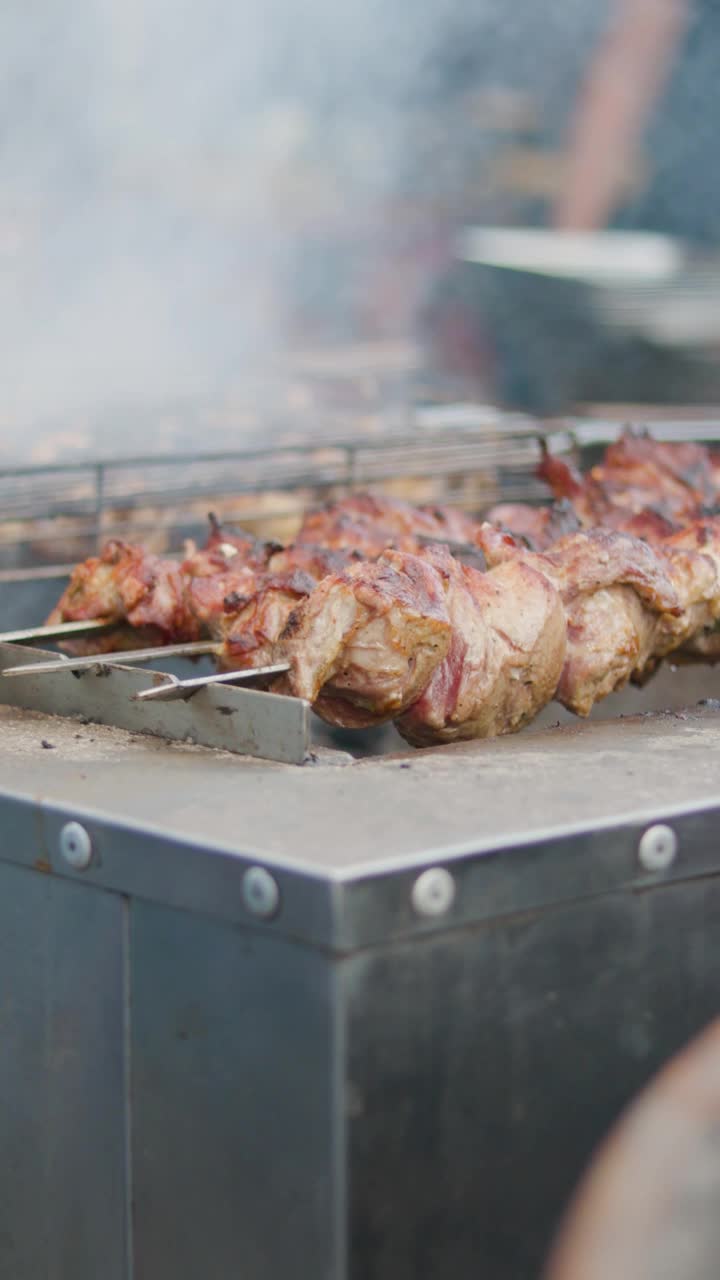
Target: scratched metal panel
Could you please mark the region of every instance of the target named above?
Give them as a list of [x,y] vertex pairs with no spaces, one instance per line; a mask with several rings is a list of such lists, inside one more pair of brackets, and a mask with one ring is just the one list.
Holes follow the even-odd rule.
[[348,1005],[349,1162],[352,1280],[517,1280],[538,1275],[558,1218],[592,1152],[625,1105],[662,1063],[717,1013],[720,997],[717,939],[720,931],[720,876],[636,893],[626,892],[360,953],[344,962]]
[[9,1280],[127,1280],[124,1093],[123,978],[123,900],[40,874],[0,864],[0,1205],[0,1277]]
[[323,955],[299,945],[151,904],[132,904],[133,1100],[135,1231],[135,1280],[226,1280],[236,1276],[246,1280],[343,1280],[341,1221],[344,1171],[341,1135],[331,1127],[340,1089],[331,968]]

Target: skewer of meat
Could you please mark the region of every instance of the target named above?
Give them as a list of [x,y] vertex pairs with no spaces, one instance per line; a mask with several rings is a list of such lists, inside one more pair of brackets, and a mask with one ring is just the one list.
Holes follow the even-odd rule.
[[[291,616],[276,652],[276,660],[290,662],[290,676],[278,686],[310,700],[318,714],[331,724],[360,728],[394,719],[410,741],[424,741],[420,706],[461,707],[466,736],[481,736],[520,727],[551,697],[561,670],[565,643],[565,624],[557,594],[541,575],[521,564],[504,566],[487,576],[461,565],[440,546],[428,550],[423,558],[391,550],[374,563],[357,565],[338,575],[329,575]],[[514,597],[513,585],[523,593],[523,608],[504,618]],[[511,632],[503,631],[500,621],[507,623]]]
[[427,743],[513,732],[527,722],[554,696],[577,714],[587,714],[595,702],[633,678],[643,678],[664,657],[714,621],[720,613],[720,521],[707,530],[703,552],[678,546],[659,552],[637,539],[605,530],[577,533],[559,542],[549,554],[530,553],[509,536],[487,525],[484,540],[490,571],[482,575],[438,549],[428,551],[423,562],[406,553],[388,552],[372,566],[361,565],[327,578],[292,615],[275,651],[274,660],[289,662],[290,669],[280,686],[312,701],[318,713],[332,723],[352,727],[395,719],[398,729],[413,743]]
[[[556,538],[556,530],[577,520],[575,508],[545,513],[544,531],[551,550],[537,555],[504,531],[468,519],[453,525],[444,515],[359,495],[308,516],[296,546],[283,549],[213,527],[207,547],[190,554],[182,566],[115,543],[99,559],[78,567],[54,617],[111,616],[122,622],[151,627],[165,641],[181,635],[212,634],[222,643],[221,666],[252,667],[287,658],[292,666],[287,683],[334,723],[358,726],[395,718],[411,742],[440,741],[512,731],[528,721],[555,693],[569,708],[585,715],[595,701],[630,678],[641,679],[667,654],[688,641],[704,645],[718,613],[718,532],[713,521],[684,530],[655,549],[606,529]],[[491,572],[475,573],[436,548],[422,548],[423,529],[460,531],[483,549]],[[394,540],[401,545],[372,564],[356,557],[376,554]],[[616,504],[612,518],[633,519],[638,513]],[[392,530],[377,529],[371,515],[394,525]],[[332,543],[330,551],[312,542],[325,536]]]
[[69,642],[66,646],[69,652],[81,653],[89,642],[93,652],[106,653],[130,647],[199,639],[201,632],[199,621],[189,604],[185,578],[178,563],[149,553],[141,546],[114,540],[106,544],[99,556],[88,559],[73,570],[68,586],[48,618],[46,625],[100,619],[116,625],[98,644],[97,638]]
[[[77,566],[63,595],[48,619],[48,625],[102,618],[115,626],[100,638],[74,639],[64,646],[70,653],[108,653],[129,648],[194,641],[207,636],[218,641],[218,662],[223,669],[265,665],[292,609],[330,572],[337,572],[367,555],[365,529],[359,532],[360,547],[322,547],[309,542],[283,547],[275,543],[259,543],[247,534],[225,530],[212,518],[210,535],[203,549],[191,548],[183,563],[151,554],[142,547],[115,540],[107,544],[101,553]],[[374,555],[388,546],[393,536],[375,536]],[[406,535],[404,541],[420,554],[421,549],[417,540]]]
[[[265,572],[244,584],[233,581],[237,560],[231,559],[224,575],[200,578],[191,589],[192,609],[202,613],[204,626],[222,643],[217,658],[220,668],[229,670],[273,664],[275,646],[291,613],[302,599],[310,595],[327,576],[360,565],[364,566],[392,547],[403,546],[419,558],[425,555],[424,539],[432,537],[432,533],[420,531],[441,527],[438,513],[427,519],[422,512],[415,523],[416,533],[404,532],[402,526],[411,524],[413,509],[408,504],[394,503],[385,510],[395,514],[397,520],[395,529],[379,530],[369,524],[369,510],[383,510],[380,501],[369,495],[358,495],[359,511],[353,515],[351,498],[322,512],[331,524],[324,529],[330,545],[313,541],[324,535],[320,522],[309,517],[296,542],[285,548],[274,546],[268,555]],[[462,527],[461,522],[448,519],[444,524],[458,533]],[[473,529],[480,527],[472,521]]]

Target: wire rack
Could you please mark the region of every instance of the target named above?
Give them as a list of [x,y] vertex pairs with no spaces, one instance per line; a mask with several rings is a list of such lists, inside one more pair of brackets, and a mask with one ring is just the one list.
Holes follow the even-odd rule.
[[[554,452],[587,465],[622,428],[622,419],[597,416],[542,425],[528,419],[472,404],[447,404],[405,412],[399,425],[370,430],[361,423],[342,437],[283,442],[269,436],[267,445],[239,449],[193,450],[0,468],[0,580],[61,576],[73,562],[90,554],[108,537],[138,538],[157,551],[181,550],[184,539],[203,536],[208,511],[266,537],[291,540],[304,511],[315,503],[362,487],[388,492],[419,502],[444,502],[478,514],[496,501],[546,501],[549,493],[535,475],[543,435]],[[715,445],[720,441],[720,412],[683,416],[641,413],[636,408],[626,416],[648,424],[653,434],[662,439],[699,439]]]
[[[442,501],[477,513],[498,500],[538,501],[546,494],[534,474],[540,454],[538,425],[497,417],[483,423],[457,412],[443,428],[431,417],[420,417],[410,430],[386,434],[384,439],[351,438],[238,450],[97,460],[37,466],[19,466],[0,470],[0,574],[5,578],[60,575],[72,562],[89,554],[109,536],[137,537],[156,550],[172,550],[204,529],[208,510],[263,535],[289,539],[308,505],[367,486],[423,502]],[[553,435],[553,449],[565,453],[574,449],[572,432],[559,428]]]

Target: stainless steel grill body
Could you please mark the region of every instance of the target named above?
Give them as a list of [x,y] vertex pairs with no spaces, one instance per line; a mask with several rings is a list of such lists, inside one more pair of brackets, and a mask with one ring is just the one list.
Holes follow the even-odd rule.
[[[1,1135],[0,1268],[8,1276],[122,1280],[150,1277],[273,1280],[430,1280],[486,1274],[502,1280],[535,1274],[559,1211],[592,1148],[628,1098],[666,1057],[718,1010],[718,854],[720,714],[713,706],[356,763],[283,766],[10,707],[0,708],[0,1006],[3,1018]],[[663,870],[647,871],[637,852],[644,831],[661,821],[676,832],[679,853]],[[66,823],[79,822],[90,838],[90,865],[78,871],[67,860]],[[454,890],[444,909],[417,877],[437,866],[450,873]],[[247,871],[258,866],[278,890],[270,913],[248,889]]]

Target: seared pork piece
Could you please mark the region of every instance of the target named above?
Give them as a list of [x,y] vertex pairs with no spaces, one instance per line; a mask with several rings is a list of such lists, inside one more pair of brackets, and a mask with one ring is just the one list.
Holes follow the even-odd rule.
[[414,746],[512,733],[524,726],[552,699],[564,665],[566,645],[566,622],[560,596],[546,577],[521,561],[508,562],[485,574],[458,563],[440,547],[427,554],[443,580],[452,635],[448,654],[435,669],[424,692],[396,722],[399,732]]
[[329,510],[313,513],[305,519],[297,536],[295,546],[322,546],[330,550],[345,552],[357,552],[364,559],[375,559],[390,547],[417,554],[420,544],[415,536],[380,526],[368,516],[351,514],[343,510]]
[[479,523],[462,512],[439,506],[415,507],[398,499],[366,493],[357,493],[307,513],[297,537],[297,545],[316,544],[328,548],[359,552],[365,559],[375,559],[390,547],[416,555],[429,540],[472,544]]
[[265,573],[241,564],[237,568],[226,567],[224,571],[210,575],[189,577],[186,584],[189,607],[197,619],[203,634],[219,639],[224,636],[223,623],[227,613],[235,614],[251,600],[267,577]]
[[[608,446],[603,464],[591,471],[592,476],[603,485],[610,496],[620,493],[624,490],[646,494],[655,490],[679,517],[689,517],[694,509],[713,507],[718,498],[718,490],[715,484],[710,453],[704,446],[689,442],[665,442],[653,439],[647,431],[625,430],[617,441]],[[640,510],[642,504],[626,504]]]
[[309,596],[316,586],[316,580],[308,574],[296,569],[285,574],[265,575],[258,581],[255,591],[245,598],[238,594],[230,594],[225,598],[223,614],[216,616],[217,633],[222,637],[222,645],[218,655],[218,663],[221,669],[241,669],[268,665],[273,659],[274,648],[293,610],[303,598]]
[[339,573],[351,564],[364,559],[362,553],[356,549],[331,549],[310,544],[292,544],[287,547],[276,549],[270,556],[267,569],[274,574],[279,574],[300,571],[309,575],[317,581],[331,573]]
[[[104,618],[143,631],[145,640],[150,635],[157,644],[197,639],[201,630],[188,602],[184,576],[178,564],[145,551],[142,547],[115,540],[106,544],[99,557],[90,558],[74,569],[68,586],[48,619],[48,624]],[[112,638],[118,639],[118,647],[127,647],[127,635],[124,629],[122,634],[112,633],[104,638],[103,651],[109,651]],[[74,652],[83,651],[90,642],[95,652],[96,637],[89,641],[67,642],[66,648]]]
[[672,547],[654,548],[631,536],[600,529],[577,533],[557,542],[550,551],[540,554],[526,551],[489,525],[480,539],[489,564],[520,560],[544,574],[560,592],[567,620],[567,655],[556,698],[576,714],[588,715],[594,703],[633,680],[642,682],[663,657],[682,646],[691,635],[716,616],[720,601],[717,569],[707,555]]
[[[550,549],[559,539],[584,527],[569,499],[561,499],[546,507],[534,507],[523,504],[500,504],[487,511],[486,520],[521,540],[530,550],[543,551]],[[657,511],[649,508],[636,512],[620,507],[610,506],[594,517],[585,527],[600,527],[626,533],[652,543],[665,538],[677,530],[678,526]]]
[[138,546],[116,542],[107,544],[100,557],[94,557],[78,566],[48,622],[104,618],[119,625],[102,637],[77,638],[62,645],[72,653],[112,652],[124,648],[178,642],[208,636],[221,642],[219,662],[229,668],[264,665],[293,607],[331,570],[337,571],[358,558],[358,552],[329,551],[315,547],[279,548],[275,545],[246,542],[241,548],[221,541],[217,524],[211,533],[210,547],[199,550],[191,546],[182,565],[153,555]]
[[339,525],[348,528],[355,522],[360,528],[371,527],[395,538],[424,536],[442,541],[471,542],[478,522],[460,511],[438,505],[416,507],[399,499],[360,491],[308,513],[303,521],[297,542],[313,541],[324,546],[335,545],[336,531]]
[[[720,517],[710,517],[695,521],[665,540],[663,547],[677,559],[683,550],[694,563],[698,556],[711,562],[720,583]],[[688,640],[684,643],[679,656],[690,660],[716,662],[720,660],[720,591],[714,609],[703,611],[701,603],[696,604],[696,625]]]
[[147,554],[139,547],[118,541],[107,543],[99,557],[92,557],[73,568],[68,586],[46,621],[48,625],[71,621],[91,620],[103,618],[109,621],[121,621],[125,619],[126,609],[120,587],[123,577],[133,570],[138,560]]
[[442,578],[432,564],[403,552],[392,552],[373,563],[361,563],[323,579],[315,590],[291,615],[274,653],[275,658],[289,661],[291,670],[278,686],[312,702],[317,713],[330,724],[356,728],[382,723],[398,716],[422,694],[434,670],[446,656],[452,637]]
[[655,522],[655,533],[667,533],[679,525],[713,510],[720,498],[713,461],[708,450],[699,445],[687,443],[667,443],[654,440],[646,433],[626,431],[606,451],[603,462],[582,476],[570,465],[546,452],[538,469],[538,475],[546,481],[556,498],[564,498],[570,501],[584,526],[602,525],[618,528],[621,516],[636,515],[639,519],[634,530],[625,524],[626,531],[642,536],[642,522],[650,512]]
[[225,572],[192,584],[191,595],[193,606],[210,633],[223,641],[217,660],[222,669],[237,669],[267,665],[271,662],[273,649],[292,611],[302,599],[313,591],[317,583],[329,574],[341,572],[346,566],[363,558],[358,551],[334,550],[310,545],[268,546],[266,572],[259,572],[245,563],[236,567],[243,554],[229,560]]
[[210,564],[214,556],[215,563],[228,562],[237,557],[242,563],[257,569],[264,568],[273,552],[281,548],[278,543],[260,541],[247,531],[222,524],[212,512],[208,515],[210,530],[203,551],[208,554]]
[[458,509],[437,505],[417,507],[418,519],[412,531],[420,535],[434,538],[441,542],[472,543],[480,522]]
[[285,626],[292,609],[329,573],[342,571],[346,566],[362,558],[358,551],[329,550],[321,547],[292,545],[284,548],[274,544],[264,544],[267,555],[265,571],[256,570],[257,555],[252,553],[250,563],[242,563],[244,552],[228,559],[224,571],[192,583],[190,588],[191,604],[209,633],[223,642],[217,660],[221,669],[240,669],[266,665],[271,661],[273,648]]
[[[548,548],[561,537],[578,530],[582,525],[569,499],[562,499],[546,507],[535,507],[522,503],[499,504],[489,510],[484,517],[486,521],[522,540],[530,550],[542,551]],[[477,539],[478,533],[476,528],[473,536]]]
[[332,724],[356,728],[395,718],[398,729],[411,743],[426,744],[511,732],[521,727],[551,699],[563,667],[566,638],[565,618],[559,595],[546,577],[521,563],[508,563],[485,575],[459,563],[443,547],[428,549],[423,559],[390,551],[373,565],[361,565],[324,581],[292,615],[273,656],[290,661],[291,669],[286,684],[293,693],[311,700],[318,714]]
[[241,587],[248,594],[267,560],[268,547],[244,536],[234,546],[221,541],[226,535],[214,521],[206,547],[198,551],[191,543],[183,563],[154,555],[141,546],[116,540],[108,541],[99,557],[91,557],[73,570],[70,582],[48,619],[48,624],[104,618],[119,627],[105,636],[68,641],[62,646],[70,652],[107,652],[132,646],[191,641],[212,630],[207,624],[228,593]]

